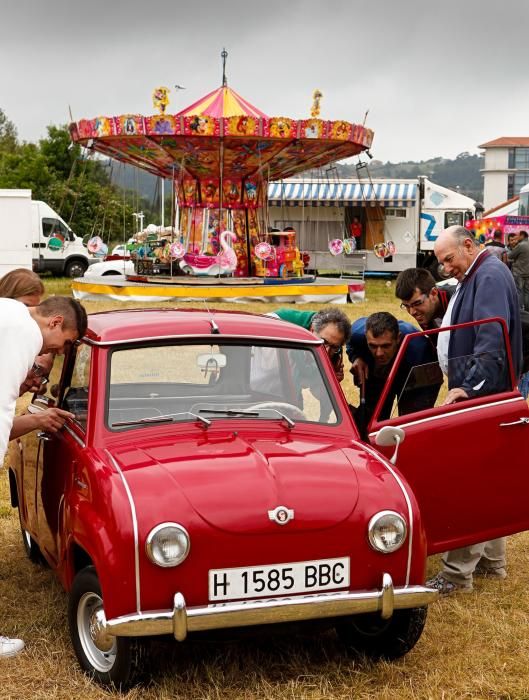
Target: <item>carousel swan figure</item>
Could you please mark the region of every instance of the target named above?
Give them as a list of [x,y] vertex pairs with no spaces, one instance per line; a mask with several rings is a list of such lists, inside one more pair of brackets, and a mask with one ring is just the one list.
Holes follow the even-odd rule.
[[216,256],[197,253],[186,253],[179,264],[181,268],[186,274],[205,275],[213,276],[230,274],[234,272],[237,266],[237,257],[235,252],[228,242],[229,237],[233,243],[237,240],[236,234],[228,230],[224,230],[220,235],[220,241],[221,249]]

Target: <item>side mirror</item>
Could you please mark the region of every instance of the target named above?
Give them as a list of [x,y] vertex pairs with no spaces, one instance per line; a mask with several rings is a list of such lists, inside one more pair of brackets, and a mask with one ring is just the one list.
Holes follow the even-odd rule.
[[54,399],[49,397],[35,394],[33,400],[28,406],[28,413],[35,413],[39,410],[45,410],[55,405]]
[[395,445],[395,450],[390,459],[391,464],[395,464],[396,462],[398,451],[400,443],[404,441],[405,437],[405,431],[401,428],[390,426],[383,426],[377,433],[375,439],[375,443],[380,446],[390,446]]

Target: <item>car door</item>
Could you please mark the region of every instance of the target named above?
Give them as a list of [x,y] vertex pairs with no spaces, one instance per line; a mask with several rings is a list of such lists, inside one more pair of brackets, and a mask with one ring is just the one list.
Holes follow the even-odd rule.
[[[416,333],[405,338],[369,427],[369,439],[374,446],[379,432],[384,425],[404,430],[404,439],[398,447],[395,463],[410,485],[418,501],[427,537],[429,555],[529,529],[529,411],[527,403],[516,389],[508,341],[493,360],[500,364],[485,366],[483,374],[496,378],[487,392],[483,394],[483,383],[476,378],[477,396],[449,405],[442,405],[447,391],[446,375],[435,400],[429,408],[415,411],[407,389],[420,393],[423,388],[430,391],[441,375],[438,364],[411,369],[405,387],[394,385],[400,364],[405,361],[406,348]],[[479,371],[483,358],[455,358],[459,364],[457,371]],[[395,396],[394,409],[389,420],[379,421],[380,409],[388,394]],[[394,454],[395,447],[377,447],[387,456]],[[399,411],[399,404],[408,398],[407,409]],[[501,323],[506,337],[506,326],[500,318],[489,323]]]
[[72,348],[66,360],[61,379],[58,395],[59,407],[74,414],[75,418],[67,421],[62,429],[53,435],[45,435],[43,439],[42,458],[37,466],[36,485],[36,503],[38,540],[41,550],[48,560],[57,566],[64,555],[60,548],[66,543],[61,531],[63,519],[64,499],[77,475],[77,468],[81,451],[85,448],[85,436],[88,408],[88,394],[90,363],[90,347],[83,344],[78,349]]

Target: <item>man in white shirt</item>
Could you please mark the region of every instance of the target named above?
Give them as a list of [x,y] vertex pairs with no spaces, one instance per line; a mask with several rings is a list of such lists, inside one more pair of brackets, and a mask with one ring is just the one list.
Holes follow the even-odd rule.
[[[85,334],[87,325],[86,312],[78,302],[70,298],[55,296],[47,299],[38,306],[29,308],[20,302],[12,299],[0,297],[0,465],[3,463],[12,426],[19,391],[38,354],[51,352],[62,355],[68,342],[72,343]],[[0,636],[0,658],[15,656],[24,648],[24,641]]]

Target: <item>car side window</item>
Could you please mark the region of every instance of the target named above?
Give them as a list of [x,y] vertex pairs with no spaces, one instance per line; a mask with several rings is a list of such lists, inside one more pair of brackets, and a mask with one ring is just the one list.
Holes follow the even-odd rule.
[[[512,390],[508,353],[503,338],[502,327],[499,322],[493,321],[477,325],[467,326],[448,331],[440,329],[438,333],[423,337],[436,349],[437,358],[434,362],[413,363],[413,353],[405,350],[398,360],[398,365],[388,388],[388,395],[383,407],[378,412],[377,421],[410,414],[444,405],[446,400],[452,396],[451,390],[461,389],[465,394],[459,392],[454,402],[459,404],[467,400],[490,396]],[[478,351],[471,354],[450,356],[454,348],[474,346]],[[479,349],[485,347],[490,349],[484,351]],[[445,353],[449,348],[448,358]]]
[[89,395],[88,391],[90,371],[91,355],[91,347],[85,344],[81,344],[77,350],[75,361],[69,385],[64,395],[63,404],[63,408],[75,414],[75,419],[85,431],[88,412],[88,401]]

